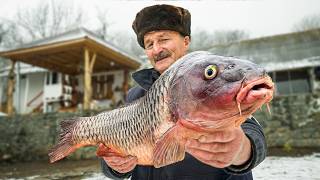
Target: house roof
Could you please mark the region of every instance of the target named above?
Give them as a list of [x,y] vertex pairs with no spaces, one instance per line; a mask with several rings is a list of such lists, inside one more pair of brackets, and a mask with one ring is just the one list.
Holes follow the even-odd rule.
[[268,72],[276,71],[280,71],[298,69],[312,67],[320,66],[320,56],[314,56],[316,57],[312,57],[304,59],[288,61],[283,62],[279,63],[280,62],[274,62],[264,63],[262,64]]
[[318,65],[320,54],[320,28],[304,31],[278,35],[259,38],[240,41],[232,43],[216,45],[210,48],[209,51],[219,55],[230,56],[234,56],[250,60],[256,63],[264,66],[268,69],[268,65],[270,70],[284,70],[286,66],[288,68],[293,68],[314,65]]
[[136,69],[140,66],[140,62],[134,57],[98,37],[93,33],[84,28],[79,28],[53,37],[52,37],[39,40],[10,49],[0,52],[0,56],[14,60],[19,61],[36,66],[67,74],[78,74],[83,72],[84,49],[88,48],[90,52],[94,52],[97,54],[96,58],[96,62],[93,69],[94,72],[119,69]]
[[[46,72],[49,70],[42,68],[33,66],[29,64],[21,63],[19,64],[20,68],[19,66],[19,72],[17,72],[17,67],[15,70],[16,75],[18,73],[22,75],[22,74],[26,74],[42,72]],[[9,66],[5,66],[7,67],[0,68],[0,77],[4,77],[8,76],[8,72],[9,72],[11,67]]]

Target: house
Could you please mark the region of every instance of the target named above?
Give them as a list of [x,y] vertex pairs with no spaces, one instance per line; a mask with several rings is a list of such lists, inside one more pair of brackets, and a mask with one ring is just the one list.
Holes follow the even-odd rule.
[[291,95],[307,93],[313,93],[320,92],[320,28],[318,29],[313,29],[301,32],[297,32],[272,36],[253,39],[245,40],[228,44],[218,45],[212,47],[208,50],[219,55],[234,56],[250,60],[264,67],[276,83],[276,95]]
[[[128,82],[130,71],[135,70],[140,67],[140,61],[111,44],[101,39],[91,32],[84,28],[79,28],[53,37],[43,39],[29,43],[13,49],[10,49],[0,52],[0,57],[8,59],[12,61],[12,66],[0,69],[0,101],[1,111],[11,114],[13,111],[23,114],[39,111],[44,112],[48,112],[65,111],[69,110],[73,111],[78,108],[87,109],[107,108],[111,106],[117,105],[124,101],[125,96],[129,86]],[[12,78],[14,74],[16,78]]]

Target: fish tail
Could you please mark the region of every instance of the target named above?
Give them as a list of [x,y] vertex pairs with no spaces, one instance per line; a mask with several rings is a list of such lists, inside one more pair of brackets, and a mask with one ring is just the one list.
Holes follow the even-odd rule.
[[76,150],[78,147],[79,149],[79,145],[75,144],[72,138],[75,125],[77,124],[78,119],[76,118],[72,119],[70,119],[61,121],[60,125],[61,129],[59,136],[58,144],[56,145],[50,150],[48,155],[50,160],[50,163],[52,163],[61,159],[65,157]]

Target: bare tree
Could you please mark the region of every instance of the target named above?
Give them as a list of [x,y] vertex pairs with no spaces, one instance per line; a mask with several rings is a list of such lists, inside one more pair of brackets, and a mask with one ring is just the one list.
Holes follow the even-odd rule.
[[238,41],[246,39],[248,39],[250,34],[242,30],[222,30],[211,32],[204,30],[197,29],[191,36],[191,44],[190,51],[201,50],[206,50],[213,46],[213,45],[220,44],[224,44]]
[[121,32],[114,33],[112,37],[111,35],[111,40],[114,44],[123,49],[127,52],[128,52],[138,57],[144,55],[144,51],[143,48],[141,48],[136,39],[136,37],[131,34],[127,33],[129,32],[119,31]]
[[208,47],[211,47],[214,43],[214,39],[213,34],[205,30],[201,29],[196,29],[193,33],[192,31],[191,38],[190,51],[203,50],[208,49]]
[[213,35],[214,37],[215,44],[224,44],[238,41],[246,39],[249,39],[250,36],[248,35],[250,34],[245,31],[241,30],[223,30],[219,31],[215,31]]
[[313,14],[315,15],[306,16],[303,18],[293,26],[292,30],[295,32],[298,31],[303,31],[311,29],[320,28],[320,14]]
[[[77,11],[74,9],[68,6],[62,1],[44,1],[33,8],[27,9],[19,9],[15,15],[13,19],[0,18],[0,47],[5,48],[11,48],[33,40],[39,39],[52,36],[66,31],[74,28],[81,25],[83,20],[81,11]],[[1,62],[0,66],[3,67],[8,63],[5,61],[0,61]]]
[[97,37],[99,37],[109,42],[110,43],[115,45],[125,51],[138,57],[144,54],[142,49],[139,45],[136,40],[136,37],[131,35],[126,32],[122,31],[116,32],[109,32],[109,28],[112,23],[107,19],[108,15],[107,16],[108,12],[105,10],[99,10],[97,7],[97,14],[98,24],[99,24],[97,29],[93,31],[99,36]]
[[[191,38],[190,51],[202,50],[206,50],[210,48],[214,45],[217,44],[221,44],[233,42],[242,40],[247,39],[249,38],[249,34],[246,32],[242,30],[235,30],[217,31],[211,32],[211,33],[205,30],[197,29],[193,34],[192,32]],[[110,41],[116,45],[117,46],[138,57],[143,56],[144,54],[144,50],[140,46],[137,41],[135,36],[133,36],[127,32],[117,32],[119,33],[115,33],[108,35],[105,39]]]
[[[4,23],[0,21],[0,47],[4,47],[3,46],[4,39],[7,33],[8,33],[8,29],[7,29],[5,24]],[[5,66],[6,68],[7,62],[8,61],[6,61],[2,58],[0,56],[0,72]],[[0,105],[1,107],[1,103],[0,101]],[[1,96],[0,98],[1,100]]]
[[111,40],[111,39],[108,34],[109,28],[111,24],[110,22],[107,18],[108,16],[108,12],[105,10],[103,10],[96,8],[97,14],[97,18],[98,22],[97,29],[93,31],[102,39],[107,40]]
[[83,20],[83,16],[81,11],[77,11],[72,8],[67,6],[64,2],[61,1],[59,2],[51,0],[50,2],[45,2],[39,3],[36,7],[29,9],[19,9],[13,20],[6,19],[6,23],[10,28],[10,33],[7,34],[13,39],[8,39],[6,40],[11,43],[8,44],[14,45],[12,43],[16,44],[25,43],[25,42],[43,38],[53,36],[63,32],[67,31],[76,27],[80,26]]
[[3,20],[2,25],[2,34],[1,38],[0,47],[7,48],[14,46],[18,44],[22,44],[23,42],[23,37],[18,31],[18,26],[17,26],[13,23],[12,22],[7,20]]
[[0,23],[0,46],[3,40],[3,38],[7,32],[5,31],[7,31],[4,26],[4,24]]

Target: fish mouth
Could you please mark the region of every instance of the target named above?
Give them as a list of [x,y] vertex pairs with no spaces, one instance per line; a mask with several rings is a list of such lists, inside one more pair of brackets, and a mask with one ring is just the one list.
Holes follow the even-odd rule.
[[242,110],[241,109],[240,104],[242,104],[247,106],[251,105],[253,106],[257,106],[257,108],[261,107],[263,104],[267,104],[267,108],[268,106],[269,108],[268,103],[272,100],[273,96],[274,88],[274,84],[269,76],[265,76],[265,77],[245,82],[243,82],[241,87],[236,97],[236,100],[240,114]]

